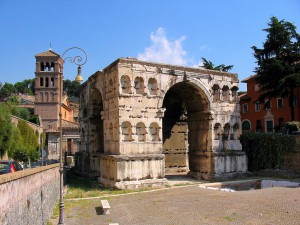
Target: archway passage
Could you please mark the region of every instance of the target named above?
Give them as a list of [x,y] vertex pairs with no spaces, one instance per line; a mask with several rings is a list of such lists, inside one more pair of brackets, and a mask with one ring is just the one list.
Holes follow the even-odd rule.
[[201,156],[199,158],[199,152],[205,152],[209,150],[208,140],[210,135],[209,132],[209,102],[203,90],[193,83],[189,82],[181,82],[174,85],[169,89],[164,98],[163,106],[166,110],[163,119],[163,152],[165,155],[165,175],[171,175],[186,174],[190,171],[195,172],[201,172],[203,165],[201,165],[202,161]]
[[90,123],[88,134],[89,132],[89,138],[88,142],[90,151],[90,165],[91,171],[89,172],[95,176],[99,176],[100,174],[99,165],[100,161],[99,156],[102,153],[104,153],[104,138],[103,125],[103,121],[101,117],[101,113],[103,110],[103,106],[102,97],[99,90],[94,88],[91,92],[90,102],[88,115],[89,121],[89,125]]

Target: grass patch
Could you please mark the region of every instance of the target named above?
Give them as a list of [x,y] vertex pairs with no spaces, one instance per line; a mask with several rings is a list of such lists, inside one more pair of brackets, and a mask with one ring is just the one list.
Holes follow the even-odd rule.
[[235,213],[233,213],[230,215],[224,217],[225,220],[229,221],[233,221],[237,219],[237,213],[233,212]]
[[67,191],[64,197],[66,199],[86,198],[91,197],[103,197],[107,195],[122,194],[124,194],[136,192],[141,192],[146,191],[151,189],[146,188],[137,190],[122,190],[110,188],[106,188],[99,185],[97,181],[97,180],[89,178],[83,177],[81,177],[77,176],[72,170],[67,172],[67,177],[66,182],[68,186],[68,187]]

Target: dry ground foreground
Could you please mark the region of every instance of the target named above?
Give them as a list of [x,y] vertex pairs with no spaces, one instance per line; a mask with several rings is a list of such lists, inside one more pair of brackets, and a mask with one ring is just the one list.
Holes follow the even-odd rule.
[[[68,200],[65,201],[65,224],[70,225],[107,225],[111,223],[117,223],[121,225],[165,225],[220,224],[237,224],[278,225],[282,224],[293,225],[300,225],[300,187],[295,188],[279,187],[270,188],[247,191],[227,192],[200,188],[198,184],[176,187],[158,190],[118,196],[114,196],[107,198],[111,207],[110,214],[104,215],[101,212],[100,198],[74,201]],[[55,225],[57,222],[52,221]]]

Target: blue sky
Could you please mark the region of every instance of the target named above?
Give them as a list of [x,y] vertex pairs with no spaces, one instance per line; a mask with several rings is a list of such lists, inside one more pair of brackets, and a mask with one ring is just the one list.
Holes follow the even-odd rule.
[[[95,72],[104,68],[119,57],[135,57],[149,61],[190,66],[198,66],[202,56],[216,64],[235,65],[231,72],[238,73],[240,81],[252,74],[256,65],[251,46],[261,47],[266,38],[266,33],[261,30],[267,27],[271,16],[294,23],[300,32],[300,0],[251,0],[246,1],[238,0],[184,0],[154,0],[150,1],[136,0],[112,0],[108,1],[92,0],[81,1],[75,0],[25,0],[0,0],[0,22],[1,26],[0,45],[0,83],[13,83],[34,77],[35,63],[34,55],[48,50],[51,42],[52,50],[61,55],[69,47],[78,46],[84,49],[88,55],[88,60],[82,70],[82,76],[86,79]],[[75,64],[65,63],[64,68],[65,79],[73,80],[77,72]],[[245,84],[240,84],[240,90],[246,90]]]

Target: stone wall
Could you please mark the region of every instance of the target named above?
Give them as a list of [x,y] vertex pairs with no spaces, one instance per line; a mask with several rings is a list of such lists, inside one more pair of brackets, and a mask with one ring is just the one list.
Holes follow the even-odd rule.
[[47,224],[47,220],[51,217],[55,206],[59,197],[59,164],[54,164],[52,165],[36,168],[20,171],[14,173],[6,174],[0,176],[0,194],[1,198],[0,203],[0,224],[5,225],[35,224]]

